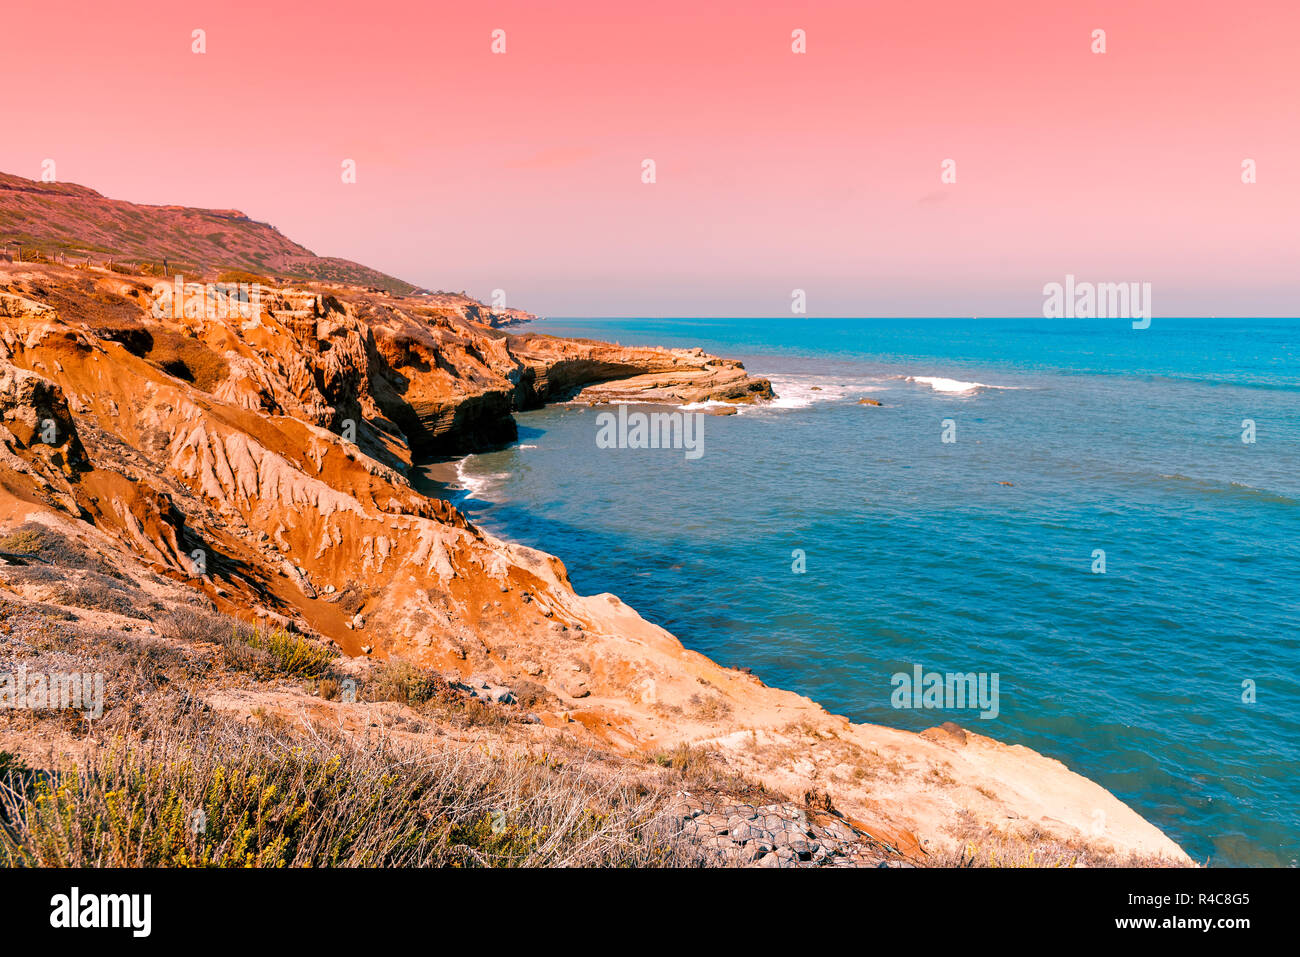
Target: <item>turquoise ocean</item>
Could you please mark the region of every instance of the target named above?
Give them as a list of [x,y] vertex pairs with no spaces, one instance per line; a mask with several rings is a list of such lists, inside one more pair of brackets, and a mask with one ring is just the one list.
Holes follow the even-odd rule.
[[[600,449],[596,409],[563,403],[517,416],[521,438],[509,449],[467,457],[447,495],[488,531],[559,555],[581,594],[611,591],[689,646],[727,665],[749,667],[767,683],[799,692],[852,719],[920,730],[947,720],[1054,757],[1109,789],[1175,839],[1196,859],[1218,865],[1297,865],[1300,848],[1300,319],[1153,319],[1149,330],[1112,320],[972,319],[547,319],[526,331],[644,345],[699,346],[771,379],[778,401],[703,420],[703,455],[691,461],[678,449]],[[999,714],[986,721],[975,710],[895,709],[891,676],[920,665],[927,671],[998,674]]]

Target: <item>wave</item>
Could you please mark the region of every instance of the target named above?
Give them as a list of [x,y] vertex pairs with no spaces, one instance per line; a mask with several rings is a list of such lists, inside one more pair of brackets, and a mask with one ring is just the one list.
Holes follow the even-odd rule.
[[463,458],[456,463],[456,485],[466,493],[459,500],[472,498],[482,501],[492,501],[491,493],[499,490],[502,485],[511,478],[510,472],[471,474],[467,467],[470,462],[476,456],[470,455]]
[[937,392],[956,395],[968,395],[973,394],[982,389],[1014,390],[1020,387],[993,385],[977,382],[971,382],[936,376],[905,376],[906,381],[927,385]]
[[806,408],[814,404],[855,399],[867,393],[883,391],[881,386],[875,385],[876,379],[866,380],[856,377],[838,378],[815,375],[788,374],[767,376],[777,396],[775,400],[757,408],[780,409],[795,409]]
[[739,408],[735,403],[726,402],[721,400],[707,400],[705,401],[693,402],[682,404],[679,408],[683,411],[688,411],[699,410],[727,406]]
[[1264,503],[1294,506],[1300,505],[1299,500],[1280,493],[1257,488],[1248,484],[1235,481],[1224,482],[1219,480],[1195,478],[1178,473],[1172,474],[1160,474],[1160,478],[1170,482],[1180,483],[1180,487],[1185,487],[1206,495],[1221,495],[1246,499]]

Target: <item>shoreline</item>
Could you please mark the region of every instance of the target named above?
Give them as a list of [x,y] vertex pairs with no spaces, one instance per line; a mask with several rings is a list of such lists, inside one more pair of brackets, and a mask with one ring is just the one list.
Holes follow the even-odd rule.
[[[964,747],[975,741],[985,742],[996,751],[1025,752],[1061,770],[1071,778],[1075,778],[1105,795],[1161,838],[1155,845],[1143,843],[1146,848],[1159,847],[1156,853],[1185,864],[1192,863],[1180,846],[1139,814],[1131,810],[1110,792],[1079,772],[1073,771],[1060,760],[1022,745],[1008,745],[998,739],[985,737],[970,729],[946,722],[940,727],[917,733],[890,725],[856,722],[836,713],[829,712],[814,699],[772,686],[769,691],[781,695],[788,695],[811,707],[830,720],[843,723],[850,733],[878,733],[915,736],[945,743],[958,743]],[[459,488],[461,466],[474,452],[460,457],[427,464],[421,468],[425,480]],[[688,646],[659,626],[640,618],[632,607],[624,605],[627,612],[636,617],[638,624],[661,634],[679,647],[685,654],[699,657],[714,667],[729,671]],[[534,548],[513,539],[504,528],[487,533],[508,548]],[[579,596],[580,601],[605,597],[616,604],[623,605],[620,599],[612,594]],[[491,451],[504,451],[518,443],[509,443]],[[555,562],[563,562],[563,556],[546,553]],[[755,677],[758,687],[770,689],[763,681]],[[540,547],[548,549],[548,542],[539,542]],[[696,739],[701,742],[710,742],[710,737]],[[918,848],[923,842],[923,838],[916,838]],[[563,584],[569,585],[566,573]]]
[[[446,477],[461,452],[508,445],[518,432],[512,414],[577,396],[603,404],[637,396],[676,406],[715,399],[750,405],[772,395],[771,382],[699,349],[660,349],[502,333],[452,317],[427,318],[399,299],[363,291],[317,293],[304,283],[266,293],[267,318],[257,324],[148,319],[141,307],[144,280],[26,263],[0,273],[14,278],[0,304],[15,382],[33,384],[11,398],[28,416],[62,422],[66,445],[55,463],[27,446],[10,449],[23,470],[10,472],[14,510],[83,523],[121,558],[185,583],[220,610],[293,628],[343,649],[359,669],[373,656],[510,689],[532,689],[535,736],[576,735],[590,748],[639,759],[680,749],[707,754],[731,775],[810,802],[821,794],[898,848],[949,853],[974,826],[974,840],[1028,855],[1044,835],[1079,854],[1120,861],[1135,855],[1191,863],[1178,845],[1104,788],[1048,757],[953,726],[915,733],[848,721],[808,699],[691,651],[611,594],[578,595],[560,558],[476,529],[457,509],[414,488],[412,467],[429,454],[427,478]],[[174,376],[141,345],[149,328],[185,337],[202,382]],[[327,398],[359,388],[366,405],[354,443],[317,423]],[[61,284],[88,303],[106,296],[120,313],[70,322],[43,299]],[[197,542],[224,558],[199,579],[186,557]],[[196,359],[226,353],[253,376]],[[331,349],[317,348],[320,329],[330,329]],[[304,366],[313,374],[290,378],[284,369]],[[164,455],[144,453],[162,434]]]

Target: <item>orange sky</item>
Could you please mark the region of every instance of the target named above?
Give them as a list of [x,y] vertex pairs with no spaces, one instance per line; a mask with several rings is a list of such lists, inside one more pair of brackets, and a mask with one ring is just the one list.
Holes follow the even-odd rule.
[[[433,288],[506,291],[509,304],[551,315],[788,315],[791,289],[806,289],[810,315],[1039,314],[1043,285],[1071,273],[1083,280],[1152,282],[1155,314],[1297,315],[1300,302],[1300,3],[1088,2],[557,2],[458,3],[253,0],[82,2],[9,3],[0,19],[3,101],[0,169],[37,178],[44,158],[56,160],[58,178],[137,202],[240,208],[321,254],[345,256]],[[792,29],[807,31],[807,54],[790,52]],[[957,183],[940,183],[940,162],[955,159]],[[1244,158],[1258,163],[1258,183],[1240,182]],[[357,160],[358,183],[341,182],[343,159]],[[506,54],[490,52],[492,29],[506,30]],[[1091,53],[1092,30],[1106,30],[1107,53]],[[656,160],[657,183],[640,182],[644,158]],[[206,30],[207,53],[191,53],[193,29]]]

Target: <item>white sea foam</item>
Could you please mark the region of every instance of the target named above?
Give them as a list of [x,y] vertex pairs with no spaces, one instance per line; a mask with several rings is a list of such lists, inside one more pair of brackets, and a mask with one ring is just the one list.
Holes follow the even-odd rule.
[[970,382],[943,377],[929,376],[906,376],[906,381],[927,385],[937,392],[958,395],[970,395],[982,389],[1010,390],[1018,387],[993,385],[977,382]]
[[508,472],[494,473],[471,474],[467,467],[470,461],[474,456],[470,455],[458,461],[456,465],[456,485],[465,491],[467,498],[474,498],[482,500],[491,500],[491,493],[511,477]]
[[879,381],[860,378],[838,378],[815,375],[787,375],[767,376],[778,399],[757,408],[796,409],[805,408],[814,404],[855,399],[867,393],[882,391],[882,387],[873,383]]

